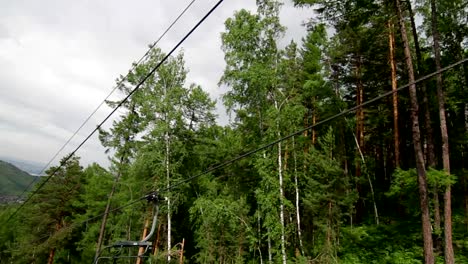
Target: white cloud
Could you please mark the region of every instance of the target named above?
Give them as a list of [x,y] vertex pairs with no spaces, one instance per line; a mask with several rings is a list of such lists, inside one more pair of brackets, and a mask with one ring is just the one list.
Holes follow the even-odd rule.
[[[46,163],[111,90],[119,74],[126,74],[132,62],[137,60],[147,51],[147,45],[154,41],[178,15],[190,1],[139,0],[130,2],[121,0],[115,1],[72,1],[48,0],[42,1],[27,0],[23,1],[5,1],[0,12],[0,155]],[[255,10],[255,1],[250,0],[224,2],[182,46],[189,71],[188,82],[199,83],[216,100],[224,91],[216,85],[224,69],[223,54],[221,50],[220,32],[224,30],[224,20],[240,8]],[[217,0],[198,0],[178,23],[158,45],[167,53],[211,7]],[[305,34],[301,24],[312,12],[293,8],[287,3],[282,14],[282,22],[290,29],[285,38],[287,42],[293,37],[297,42]],[[79,153],[84,164],[94,161],[105,163],[107,159],[95,135]],[[79,143],[111,110],[104,106],[62,153],[57,160],[75,148]],[[226,123],[224,109],[219,109],[219,114]]]

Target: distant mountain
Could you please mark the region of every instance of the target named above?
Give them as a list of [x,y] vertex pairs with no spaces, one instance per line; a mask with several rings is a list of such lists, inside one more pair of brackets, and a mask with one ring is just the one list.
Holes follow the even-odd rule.
[[45,165],[37,162],[23,160],[15,158],[4,157],[0,156],[0,160],[2,160],[12,164],[18,168],[34,176],[38,176],[41,172]]
[[7,196],[20,195],[25,189],[35,178],[35,177],[22,170],[10,163],[0,160],[0,196]]

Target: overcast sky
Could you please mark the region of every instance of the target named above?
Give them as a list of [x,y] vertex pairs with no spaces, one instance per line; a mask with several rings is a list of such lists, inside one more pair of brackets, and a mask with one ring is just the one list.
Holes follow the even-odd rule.
[[[102,101],[112,89],[118,76],[126,73],[131,67],[131,63],[138,60],[146,51],[149,44],[155,41],[191,0],[151,0],[119,1],[91,0],[72,1],[52,0],[16,0],[12,1],[2,1],[0,11],[0,156],[46,163],[66,141],[86,118]],[[187,82],[199,83],[221,105],[220,96],[226,91],[216,86],[225,66],[221,49],[220,33],[224,30],[224,21],[237,10],[244,8],[252,11],[256,9],[254,0],[225,0],[221,5],[182,46],[189,71]],[[184,16],[158,45],[167,53],[217,1],[213,0],[197,0]],[[281,21],[289,29],[282,43],[287,43],[292,39],[299,41],[306,34],[302,23],[312,15],[312,10],[295,9],[288,0],[282,8]],[[96,135],[78,153],[84,165],[94,161],[107,165],[107,159]],[[75,148],[112,109],[103,106],[61,154],[54,163]],[[227,122],[223,107],[219,107],[218,113],[221,124]],[[111,98],[119,99],[118,93]]]

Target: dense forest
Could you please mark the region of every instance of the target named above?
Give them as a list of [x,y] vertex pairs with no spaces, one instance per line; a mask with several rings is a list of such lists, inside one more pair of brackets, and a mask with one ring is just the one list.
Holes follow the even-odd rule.
[[[468,263],[468,63],[458,63],[468,57],[468,3],[464,0],[393,1],[359,0],[293,0],[297,8],[310,7],[313,11],[304,27],[307,33],[300,43],[287,40],[288,45],[281,47],[286,30],[278,18],[282,3],[274,0],[257,0],[257,11],[238,10],[227,20],[221,36],[226,65],[218,84],[228,88],[222,99],[232,122],[224,127],[216,123],[215,103],[201,86],[187,80],[183,53],[172,56],[121,107],[120,115],[108,130],[99,130],[100,142],[108,149],[112,165],[106,169],[97,164],[81,167],[79,156],[64,157],[60,166],[52,167],[42,181],[48,180],[12,218],[8,219],[20,205],[2,206],[0,218],[0,263],[92,263],[97,256],[129,256],[137,254],[138,248],[120,251],[104,247],[123,240],[137,241],[148,235],[154,213],[158,217],[150,248],[143,258],[102,259],[99,263],[366,263]],[[127,96],[140,81],[166,54],[157,47],[152,49],[149,58],[125,78],[121,77],[120,93]],[[159,197],[157,214],[141,197],[153,193]],[[109,106],[114,107],[122,102],[108,101]]]

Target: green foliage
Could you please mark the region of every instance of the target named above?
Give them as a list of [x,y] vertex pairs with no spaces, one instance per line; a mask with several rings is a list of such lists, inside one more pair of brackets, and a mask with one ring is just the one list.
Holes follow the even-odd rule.
[[[402,170],[404,169],[397,168],[392,176],[393,176],[392,184],[388,193],[386,194],[389,196],[393,196],[413,194],[417,191],[417,176],[416,169]],[[452,185],[456,183],[456,176],[452,174],[448,174],[442,170],[437,170],[430,167],[427,172],[428,185],[431,187],[437,186],[443,188],[447,186]]]
[[312,254],[323,259],[329,259],[325,263],[337,258],[338,237],[346,216],[350,217],[349,213],[357,198],[356,193],[351,190],[349,179],[347,179],[335,156],[335,139],[333,130],[330,127],[328,131],[324,136],[319,139],[318,149],[312,149],[306,160],[309,172],[306,177],[306,185],[308,188],[304,190],[304,211],[311,216],[316,232],[316,238],[321,240],[320,246],[314,246]]
[[[378,227],[366,226],[354,228],[343,228],[340,252],[340,263],[392,263],[411,264],[422,263],[421,257],[422,253],[422,248],[416,245],[419,238],[420,234],[414,234],[416,227],[414,224],[409,224],[397,225],[393,224],[382,227]],[[398,240],[398,244],[393,242]],[[357,246],[360,250],[355,250]]]
[[22,194],[23,190],[34,180],[34,177],[23,171],[19,169],[13,165],[7,162],[0,160],[0,196],[5,196],[18,195]]
[[245,263],[249,240],[253,236],[248,217],[249,209],[245,197],[237,198],[228,191],[223,184],[214,179],[207,178],[200,183],[200,187],[206,191],[200,193],[190,209],[190,217],[196,228],[195,234],[195,238],[199,252],[194,256],[194,260],[198,263],[220,263],[224,261],[235,263]]
[[[50,252],[55,248],[55,263],[86,263],[93,259],[102,219],[82,222],[103,212],[108,200],[113,209],[154,190],[163,190],[175,184],[176,188],[163,192],[157,230],[153,240],[157,253],[150,258],[155,262],[167,261],[167,243],[170,237],[174,263],[182,240],[186,240],[184,258],[187,263],[283,263],[283,256],[287,263],[393,263],[410,264],[423,263],[420,223],[420,204],[412,141],[408,98],[404,90],[398,92],[400,168],[396,168],[392,100],[388,97],[364,107],[362,124],[358,117],[347,116],[321,124],[333,115],[391,90],[389,59],[389,34],[394,33],[398,86],[407,83],[401,37],[395,30],[394,8],[392,2],[364,1],[294,0],[294,4],[315,9],[304,29],[305,36],[300,43],[283,41],[287,29],[280,24],[281,1],[258,0],[256,11],[238,10],[225,21],[225,29],[221,36],[226,65],[219,83],[228,89],[222,99],[234,122],[225,127],[215,124],[214,103],[201,86],[188,82],[183,53],[168,59],[121,108],[121,114],[108,130],[100,129],[100,141],[111,156],[111,166],[107,170],[94,163],[82,170],[76,156],[66,164],[20,213],[16,222],[0,225],[0,263],[46,263]],[[468,68],[466,64],[443,74],[451,155],[451,174],[432,168],[427,169],[431,215],[435,217],[436,191],[440,198],[445,187],[452,186],[453,240],[457,264],[468,262],[467,212],[468,182],[466,162],[468,137],[466,123]],[[447,65],[467,56],[466,4],[456,0],[438,2],[443,65]],[[104,246],[120,240],[139,240],[149,215],[147,203],[136,203],[109,216],[104,236]],[[430,37],[430,15],[427,3],[417,1],[416,16],[424,22],[416,31],[426,30],[426,35],[420,33],[421,63],[417,69],[420,76],[435,69]],[[120,93],[127,95],[166,54],[156,47],[145,60],[119,86]],[[425,83],[430,99],[427,106],[434,130],[439,125],[433,79]],[[230,159],[273,141],[296,132],[293,137],[232,163]],[[4,223],[17,205],[0,207],[0,222]],[[208,169],[215,168],[211,173],[182,184],[177,183]],[[10,183],[0,182],[0,191],[16,191]],[[436,249],[436,263],[443,263],[443,254]],[[439,155],[440,136],[437,131],[434,136]],[[379,213],[380,224],[375,221],[374,201]],[[422,131],[422,144],[427,145],[426,131]],[[116,191],[109,200],[113,184]],[[107,103],[115,107],[120,101]],[[170,218],[172,231],[168,232]]]

